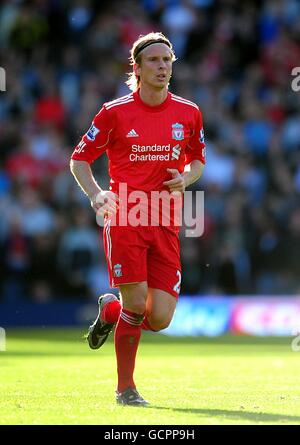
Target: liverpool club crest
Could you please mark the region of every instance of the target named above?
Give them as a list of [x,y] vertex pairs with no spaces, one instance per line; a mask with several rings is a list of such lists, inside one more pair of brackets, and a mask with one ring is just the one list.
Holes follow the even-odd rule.
[[184,126],[182,124],[176,123],[174,124],[172,124],[172,139],[179,140],[183,140],[184,138]]
[[113,269],[113,273],[114,277],[122,277],[122,266],[121,264],[118,264],[114,265]]

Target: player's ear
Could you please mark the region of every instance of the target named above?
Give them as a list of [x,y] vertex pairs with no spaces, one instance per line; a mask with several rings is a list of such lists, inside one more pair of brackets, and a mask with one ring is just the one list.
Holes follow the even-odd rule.
[[135,63],[133,66],[133,70],[136,75],[139,76],[141,75],[141,69],[140,64]]

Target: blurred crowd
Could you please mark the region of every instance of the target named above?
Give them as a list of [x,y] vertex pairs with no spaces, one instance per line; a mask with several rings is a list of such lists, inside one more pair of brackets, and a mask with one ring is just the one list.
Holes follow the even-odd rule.
[[[130,92],[125,84],[130,46],[137,37],[153,30],[164,32],[173,43],[178,60],[174,63],[171,91],[197,103],[203,112],[207,149],[207,164],[202,179],[193,187],[205,191],[205,232],[199,239],[182,237],[183,294],[218,295],[260,294],[267,295],[300,293],[300,92],[293,91],[291,70],[300,64],[300,0],[239,1],[235,0],[37,0],[33,1],[11,0],[2,2],[0,9],[0,66],[6,70],[6,91],[0,93],[0,302],[23,300],[42,302],[64,299],[95,299],[98,294],[109,289],[106,265],[102,245],[102,235],[88,200],[79,189],[69,171],[70,155],[102,103]],[[108,185],[106,156],[102,156],[92,165],[95,176],[103,187]]]

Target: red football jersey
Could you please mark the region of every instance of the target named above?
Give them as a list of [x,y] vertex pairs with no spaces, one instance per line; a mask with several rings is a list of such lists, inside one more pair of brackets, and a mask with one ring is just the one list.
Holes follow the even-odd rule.
[[110,189],[117,194],[120,183],[126,183],[128,191],[139,190],[146,192],[154,191],[169,190],[162,182],[172,179],[166,168],[177,169],[181,174],[184,170],[185,165],[196,159],[205,164],[205,148],[202,116],[198,106],[194,103],[168,92],[167,98],[161,105],[152,107],[146,104],[140,99],[139,90],[125,96],[104,104],[94,119],[91,126],[73,152],[72,159],[86,161],[90,164],[106,151],[109,161]]

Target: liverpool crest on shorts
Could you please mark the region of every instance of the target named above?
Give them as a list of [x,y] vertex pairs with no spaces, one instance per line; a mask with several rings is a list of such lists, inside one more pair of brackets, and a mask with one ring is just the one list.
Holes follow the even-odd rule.
[[182,124],[176,123],[174,124],[172,124],[172,139],[179,140],[183,140],[184,138],[184,126]]
[[121,264],[118,264],[114,265],[113,269],[113,273],[114,277],[122,277],[122,266]]

